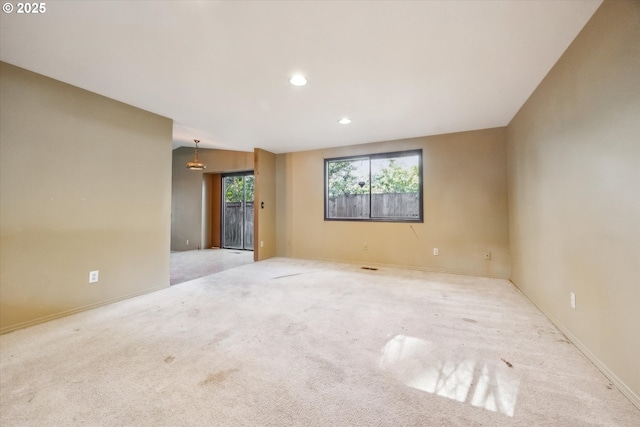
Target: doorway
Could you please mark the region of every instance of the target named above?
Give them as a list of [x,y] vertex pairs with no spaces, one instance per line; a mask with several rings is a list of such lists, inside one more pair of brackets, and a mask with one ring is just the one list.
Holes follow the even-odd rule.
[[246,172],[222,175],[222,228],[221,232],[222,238],[222,247],[231,249],[254,250],[254,188],[255,184],[254,173],[252,172]]

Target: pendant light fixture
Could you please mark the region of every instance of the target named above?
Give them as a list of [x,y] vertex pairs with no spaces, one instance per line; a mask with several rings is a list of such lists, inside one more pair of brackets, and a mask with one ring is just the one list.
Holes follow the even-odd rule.
[[186,167],[191,170],[201,170],[206,169],[206,164],[198,160],[198,144],[200,141],[196,139],[194,139],[195,145],[196,145],[195,152],[195,156],[193,161],[190,161],[186,163]]

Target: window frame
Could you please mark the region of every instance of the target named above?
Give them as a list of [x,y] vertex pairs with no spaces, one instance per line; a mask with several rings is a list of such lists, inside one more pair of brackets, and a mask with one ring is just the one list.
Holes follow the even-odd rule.
[[[424,223],[424,209],[423,205],[424,201],[423,174],[423,149],[413,149],[400,151],[380,153],[355,155],[327,158],[324,159],[324,221],[344,221],[367,222],[382,222],[405,223]],[[372,209],[371,176],[371,161],[375,159],[405,157],[415,156],[416,154],[418,158],[418,174],[419,186],[418,197],[419,215],[417,218],[401,217],[371,217]],[[361,159],[367,159],[369,163],[369,218],[334,218],[328,216],[329,202],[329,162],[349,160],[358,160]]]

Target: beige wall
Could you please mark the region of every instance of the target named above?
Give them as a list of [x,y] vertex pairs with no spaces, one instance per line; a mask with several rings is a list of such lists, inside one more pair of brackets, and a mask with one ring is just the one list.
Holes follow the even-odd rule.
[[[169,243],[172,121],[167,119],[4,63],[0,63],[0,272],[0,331],[4,332],[108,302],[169,286]],[[99,283],[88,285],[88,275],[90,270],[99,270]]]
[[[327,259],[363,264],[384,264],[440,271],[509,278],[510,273],[506,170],[505,128],[493,129],[378,143],[278,155],[276,161],[278,255],[302,258]],[[324,221],[324,158],[415,149],[423,149],[424,195],[424,223],[400,223]],[[492,260],[484,260],[484,251],[491,251]],[[439,248],[439,256],[432,255],[435,247]]]
[[293,226],[292,222],[293,218],[293,199],[292,192],[293,182],[291,181],[292,171],[293,154],[277,154],[276,159],[276,256],[287,257],[293,257]]
[[209,187],[210,185],[209,194],[210,203],[209,207],[210,213],[205,214],[205,218],[209,218],[209,242],[211,247],[221,247],[221,215],[220,213],[222,209],[222,174],[205,174],[210,180]]
[[210,189],[202,186],[213,183],[212,179],[205,179],[204,174],[249,171],[253,170],[254,153],[250,152],[204,149],[199,149],[199,159],[208,165],[204,171],[193,171],[186,168],[186,162],[194,158],[194,147],[181,147],[173,151],[172,183],[171,250],[180,251],[202,248],[208,239],[210,223],[207,219],[207,215],[217,214],[208,210],[207,206],[203,206],[203,190],[205,196],[211,193]]
[[254,206],[255,212],[254,216],[255,236],[255,260],[258,261],[276,256],[276,155],[270,152],[260,149],[255,149],[255,202]]
[[[513,282],[533,301],[604,371],[639,405],[640,383],[640,2],[606,1],[596,13],[513,120],[508,129],[509,192]],[[576,292],[576,310],[570,309],[570,292]]]

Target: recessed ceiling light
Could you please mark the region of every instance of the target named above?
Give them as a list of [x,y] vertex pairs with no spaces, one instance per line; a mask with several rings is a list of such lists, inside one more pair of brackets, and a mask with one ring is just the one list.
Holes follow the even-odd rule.
[[303,75],[299,74],[294,74],[289,80],[290,83],[295,86],[303,86],[307,84],[307,80]]
[[352,121],[348,118],[345,117],[341,119],[337,122],[340,124],[347,125],[345,124],[350,124],[351,122]]

